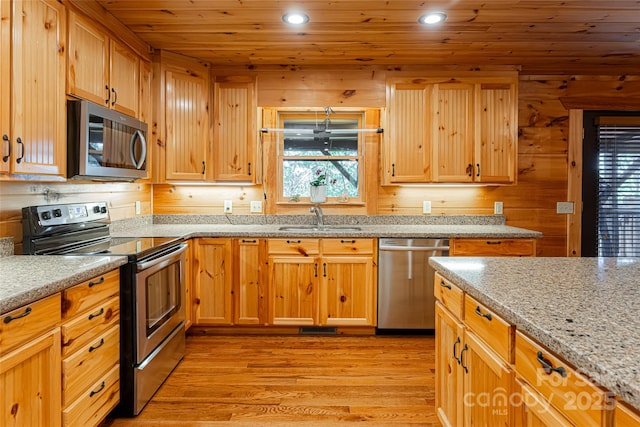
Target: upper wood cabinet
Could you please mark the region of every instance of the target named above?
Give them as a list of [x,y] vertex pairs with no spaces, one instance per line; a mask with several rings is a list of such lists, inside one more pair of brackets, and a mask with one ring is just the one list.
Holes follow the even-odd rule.
[[138,117],[140,107],[139,102],[139,90],[140,58],[126,46],[114,39],[89,20],[69,11],[69,35],[68,42],[69,46],[68,89],[69,93],[134,117]]
[[167,52],[160,52],[154,59],[154,91],[159,97],[158,102],[154,102],[156,109],[153,114],[154,121],[158,123],[153,138],[155,140],[153,166],[153,175],[156,182],[175,181],[187,181],[200,182],[211,181],[213,176],[209,136],[209,74],[208,67],[194,59]]
[[383,180],[385,184],[428,182],[451,183],[512,183],[516,181],[517,139],[517,73],[501,73],[488,76],[478,76],[407,78],[392,78],[387,81],[387,101],[388,127],[384,150],[384,173]]
[[66,131],[65,89],[64,91],[66,17],[64,7],[56,0],[15,0],[1,2],[0,10],[2,14],[0,50],[2,54],[0,61],[0,88],[2,92],[0,104],[0,135],[2,139],[0,162],[0,172],[16,174],[65,175]]
[[214,181],[224,181],[259,182],[257,139],[257,100],[255,79],[250,77],[226,77],[216,76],[214,87],[214,118],[213,139]]

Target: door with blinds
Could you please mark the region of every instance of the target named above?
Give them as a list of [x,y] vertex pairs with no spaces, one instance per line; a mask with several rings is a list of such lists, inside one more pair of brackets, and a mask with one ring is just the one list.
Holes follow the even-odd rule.
[[633,257],[640,256],[640,112],[585,112],[584,118],[583,175],[582,256],[623,257]]

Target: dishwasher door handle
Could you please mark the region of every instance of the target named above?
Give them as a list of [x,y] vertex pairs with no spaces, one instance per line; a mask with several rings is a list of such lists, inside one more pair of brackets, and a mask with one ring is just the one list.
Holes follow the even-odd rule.
[[449,246],[379,246],[379,251],[415,251],[419,252],[420,251],[447,251],[450,249]]

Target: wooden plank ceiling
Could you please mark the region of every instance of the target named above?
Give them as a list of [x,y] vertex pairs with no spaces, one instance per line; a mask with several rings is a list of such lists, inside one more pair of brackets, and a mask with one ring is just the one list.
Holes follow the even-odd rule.
[[[637,73],[640,68],[640,0],[437,0],[303,0],[95,0],[104,8],[151,46],[199,58],[220,66],[301,65],[345,65],[370,64],[390,67],[405,65],[519,66],[525,74],[548,73]],[[436,10],[449,15],[445,23],[427,29],[416,21],[421,14]],[[295,28],[282,22],[282,14],[293,9],[304,11],[311,18],[307,24]]]

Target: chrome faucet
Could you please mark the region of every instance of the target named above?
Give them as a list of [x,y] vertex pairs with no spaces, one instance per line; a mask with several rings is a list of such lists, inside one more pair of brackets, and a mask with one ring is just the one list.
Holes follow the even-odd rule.
[[314,206],[310,207],[310,211],[311,213],[315,213],[318,227],[324,227],[323,216],[322,208],[321,208],[319,204],[315,204]]

